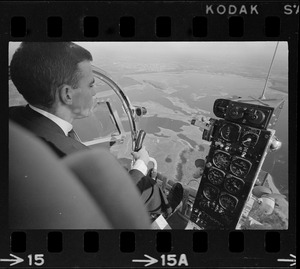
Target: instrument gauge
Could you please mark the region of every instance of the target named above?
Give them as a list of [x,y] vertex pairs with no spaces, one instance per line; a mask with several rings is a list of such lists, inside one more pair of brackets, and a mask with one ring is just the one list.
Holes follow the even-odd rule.
[[208,171],[208,175],[207,176],[210,182],[216,185],[220,185],[224,180],[225,174],[224,172],[216,168],[213,168],[213,167]]
[[220,130],[221,137],[225,140],[229,142],[233,142],[238,140],[240,133],[241,126],[235,124],[227,123],[228,124],[224,124]]
[[213,164],[217,167],[223,170],[227,168],[230,164],[231,158],[229,154],[225,152],[221,151],[216,151],[213,157]]
[[259,138],[260,137],[256,134],[251,132],[246,132],[242,137],[242,144],[247,147],[254,147],[256,145]]
[[237,194],[238,193],[243,189],[244,185],[245,184],[243,180],[233,176],[229,175],[225,180],[224,185],[225,189],[229,192],[233,194]]
[[230,170],[232,173],[233,174],[238,177],[244,177],[248,174],[250,169],[252,165],[251,162],[242,158],[237,157],[231,162],[230,166]]
[[209,184],[206,184],[203,189],[203,195],[209,200],[216,200],[218,196],[219,192],[219,190],[215,187]]
[[230,108],[228,114],[231,117],[229,118],[235,119],[239,119],[243,118],[244,114],[244,111],[242,107],[238,106],[234,106]]
[[251,108],[248,114],[248,118],[250,123],[256,124],[260,124],[264,121],[266,116],[264,112],[260,110],[252,109]]
[[235,197],[231,195],[227,194],[224,194],[219,197],[219,202],[222,207],[226,210],[230,211],[234,211],[238,203],[238,199]]

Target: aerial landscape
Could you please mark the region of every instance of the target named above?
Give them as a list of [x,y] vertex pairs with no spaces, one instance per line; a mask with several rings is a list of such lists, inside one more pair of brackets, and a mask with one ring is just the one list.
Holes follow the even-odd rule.
[[[243,43],[233,42],[211,42],[203,43],[191,42],[157,43],[149,42],[139,43],[135,42],[119,43],[107,42],[99,43],[76,42],[92,52],[94,65],[106,71],[118,83],[133,105],[144,106],[148,112],[138,121],[138,128],[143,130],[147,133],[144,144],[150,156],[156,159],[158,164],[158,171],[170,180],[177,181],[194,189],[198,188],[206,159],[211,143],[202,139],[202,132],[198,127],[191,125],[191,119],[203,116],[211,118],[216,118],[213,112],[214,101],[219,98],[230,98],[234,96],[245,100],[252,96],[258,98],[262,93],[275,46],[275,42],[247,42]],[[269,152],[261,169],[272,175],[264,184],[274,192],[282,194],[287,198],[276,200],[275,210],[269,215],[264,214],[260,209],[259,204],[255,201],[249,214],[249,218],[244,224],[242,229],[288,229],[288,87],[288,51],[286,43],[280,42],[271,74],[266,86],[266,97],[286,100],[275,128],[276,135],[282,143],[282,148],[275,152]],[[117,149],[111,148],[112,153],[119,159],[130,164],[131,158],[131,145],[127,117],[115,93],[100,81],[96,81],[97,96],[108,98],[118,113],[127,135],[123,145]],[[9,106],[26,103],[17,92],[11,80],[9,86]],[[15,48],[17,44],[11,44],[10,58]]]

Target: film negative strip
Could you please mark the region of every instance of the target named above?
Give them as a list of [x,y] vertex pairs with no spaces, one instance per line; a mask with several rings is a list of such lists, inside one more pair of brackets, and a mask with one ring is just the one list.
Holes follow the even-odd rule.
[[79,1],[70,2],[1,1],[0,5],[1,103],[0,258],[0,268],[14,267],[69,268],[142,268],[146,267],[201,268],[296,268],[296,244],[297,114],[299,6],[298,1]]

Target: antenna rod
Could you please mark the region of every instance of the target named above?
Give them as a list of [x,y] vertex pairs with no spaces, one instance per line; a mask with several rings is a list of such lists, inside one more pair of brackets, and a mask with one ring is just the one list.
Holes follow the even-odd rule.
[[262,94],[258,99],[262,100],[265,99],[266,99],[264,93],[265,95],[265,92],[267,84],[271,71],[274,60],[276,53],[279,43],[279,41],[277,41],[276,47],[274,52],[270,67],[268,73],[264,87]]

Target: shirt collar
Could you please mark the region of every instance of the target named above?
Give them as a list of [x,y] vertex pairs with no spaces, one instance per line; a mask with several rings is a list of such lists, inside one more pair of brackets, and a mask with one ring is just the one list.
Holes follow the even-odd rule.
[[66,136],[68,136],[68,134],[73,128],[72,124],[56,116],[55,115],[41,109],[33,106],[29,104],[29,107],[35,111],[41,114],[54,122],[62,129]]

